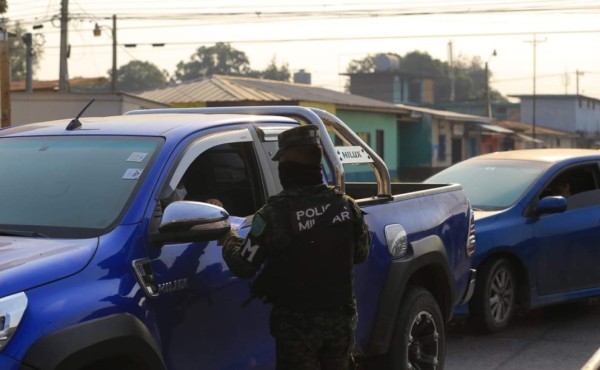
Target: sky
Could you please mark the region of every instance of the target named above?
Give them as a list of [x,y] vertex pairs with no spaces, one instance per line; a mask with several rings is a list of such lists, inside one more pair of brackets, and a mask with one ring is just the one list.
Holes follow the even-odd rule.
[[[277,64],[287,63],[292,73],[303,69],[312,74],[312,85],[342,91],[346,80],[343,74],[351,61],[371,55],[390,52],[403,55],[412,51],[425,52],[443,61],[477,57],[490,68],[490,86],[505,95],[552,94],[582,94],[600,99],[600,0],[428,0],[306,0],[300,1],[278,0],[190,0],[184,1],[142,0],[8,0],[8,30],[17,21],[37,39],[44,40],[44,51],[35,78],[42,80],[57,80],[59,73],[61,1],[67,3],[70,17],[68,39],[71,49],[68,68],[70,78],[107,76],[112,64],[112,14],[117,16],[117,67],[134,60],[147,61],[173,75],[179,62],[188,62],[199,46],[212,46],[217,42],[228,42],[236,49],[246,54],[253,69],[264,69],[274,57]],[[102,35],[94,38],[93,30],[96,23],[102,30]]]

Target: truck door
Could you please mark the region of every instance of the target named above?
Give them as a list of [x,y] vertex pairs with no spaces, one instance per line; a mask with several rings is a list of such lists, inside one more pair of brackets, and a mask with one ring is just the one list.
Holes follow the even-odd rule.
[[[165,360],[169,369],[225,369],[260,368],[274,357],[274,343],[269,333],[268,319],[270,307],[257,300],[242,308],[242,303],[249,298],[248,281],[236,278],[230,271],[222,258],[221,247],[214,241],[205,242],[170,244],[159,247],[148,245],[148,257],[146,263],[150,265],[159,294],[146,300],[157,324]],[[179,189],[173,193],[188,200],[219,204],[229,212],[232,226],[242,237],[248,233],[252,216],[265,202],[265,189],[259,169],[259,162],[250,131],[244,128],[202,136],[187,146],[169,171],[163,188]],[[167,202],[177,200],[167,196],[156,207],[165,207]]]

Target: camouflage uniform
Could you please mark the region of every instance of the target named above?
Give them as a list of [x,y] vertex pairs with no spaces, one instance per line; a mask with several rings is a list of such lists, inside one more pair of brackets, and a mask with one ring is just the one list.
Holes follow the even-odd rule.
[[[267,203],[254,216],[251,230],[245,241],[233,231],[221,240],[223,247],[223,257],[233,273],[239,277],[250,278],[264,265],[263,270],[252,286],[253,295],[261,297],[273,304],[270,322],[271,333],[276,339],[278,369],[346,369],[354,367],[351,352],[354,346],[354,332],[356,324],[356,307],[352,290],[352,265],[367,260],[370,243],[370,236],[361,211],[352,198],[341,193],[337,187],[330,187],[323,184],[288,189],[268,199]],[[335,244],[342,247],[330,253],[330,258],[319,265],[319,261],[292,250],[306,230],[298,230],[298,226],[312,229],[314,238],[327,241],[326,245]],[[321,214],[296,225],[290,219],[290,211],[293,216],[297,214],[298,202],[305,204],[324,204]],[[348,257],[350,266],[342,266],[336,270],[334,252]],[[319,293],[320,286],[327,286],[327,281],[339,281],[328,285],[342,284],[342,289],[325,289]],[[347,213],[351,216],[344,218],[346,226],[342,227],[335,221]],[[322,281],[313,281],[311,286],[303,286],[306,279],[310,285],[311,275]],[[292,278],[294,289],[288,289],[290,285],[279,283]],[[344,233],[349,234],[340,244],[339,239]],[[322,272],[330,269],[334,272]],[[315,297],[310,296],[314,290]]]

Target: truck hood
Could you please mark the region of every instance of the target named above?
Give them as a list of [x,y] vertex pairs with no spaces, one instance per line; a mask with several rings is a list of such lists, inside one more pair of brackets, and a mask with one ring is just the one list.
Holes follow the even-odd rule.
[[80,240],[66,239],[50,239],[0,236],[0,297],[22,291],[57,280],[81,271],[89,263],[98,245],[98,238]]

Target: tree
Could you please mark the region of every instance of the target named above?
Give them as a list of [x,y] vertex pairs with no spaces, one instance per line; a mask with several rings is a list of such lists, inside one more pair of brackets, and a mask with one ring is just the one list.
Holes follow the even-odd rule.
[[8,8],[7,0],[0,0],[0,14],[5,14]]
[[168,83],[168,73],[162,69],[162,71],[155,65],[146,61],[136,61],[134,60],[120,67],[117,72],[117,83],[119,90],[131,92],[141,91],[155,89],[165,87]]
[[376,55],[369,55],[362,59],[356,60],[352,60],[347,67],[346,72],[350,74],[359,73],[375,73],[375,64],[374,60]]
[[235,49],[228,43],[219,42],[213,46],[207,47],[203,46],[197,49],[196,53],[191,56],[189,62],[178,62],[174,78],[178,81],[187,81],[217,74],[223,75],[246,76],[258,75],[258,73],[251,70],[248,59],[245,53]]
[[[24,36],[27,32],[21,27],[20,23],[17,22],[14,26],[9,28],[10,33],[15,35],[10,35],[9,40],[9,59],[11,70],[11,81],[22,81],[26,79],[26,62],[27,58],[26,54],[27,48],[24,40]],[[39,66],[39,62],[43,53],[44,40],[43,35],[36,35],[32,39],[32,72],[34,76]],[[5,18],[0,26],[0,27],[7,28],[7,21]]]
[[274,56],[271,60],[269,65],[260,73],[260,77],[264,79],[271,80],[286,81],[286,82],[290,81],[291,76],[288,63],[282,63],[281,67],[278,67],[276,63],[276,57]]

